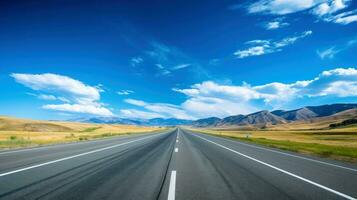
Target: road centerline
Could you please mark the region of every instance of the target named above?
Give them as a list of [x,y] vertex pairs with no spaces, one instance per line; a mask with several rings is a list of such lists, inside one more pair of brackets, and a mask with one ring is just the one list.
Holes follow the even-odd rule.
[[353,197],[335,190],[305,178],[282,169],[252,157],[239,152],[229,148],[217,143],[202,137],[194,134],[191,134],[194,136],[213,144],[239,155],[251,160],[259,163],[266,166],[271,168],[288,175],[303,181],[313,185],[330,192],[347,199],[352,200],[357,200],[357,199]]
[[171,200],[175,200],[175,196],[176,182],[176,172],[174,169],[171,173],[169,188],[168,198],[166,199]]

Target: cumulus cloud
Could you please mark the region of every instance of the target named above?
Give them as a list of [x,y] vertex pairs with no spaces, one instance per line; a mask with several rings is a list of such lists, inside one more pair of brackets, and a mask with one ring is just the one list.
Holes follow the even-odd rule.
[[36,91],[49,93],[46,95],[41,95],[37,97],[48,100],[59,100],[68,103],[64,104],[60,104],[44,105],[43,108],[46,109],[61,111],[105,116],[110,116],[114,114],[111,111],[101,105],[100,100],[100,89],[94,86],[90,86],[83,83],[75,79],[66,76],[48,73],[44,74],[24,74],[14,73],[9,76],[14,78],[17,82]]
[[[303,11],[307,11],[319,19],[324,21],[337,23],[345,25],[353,22],[357,21],[357,15],[356,10],[344,11],[343,10],[347,9],[351,3],[352,0],[284,0],[259,0],[250,4],[246,7],[249,14],[255,14],[259,13],[261,14],[280,15],[284,15]],[[277,23],[271,23],[272,27],[277,27]]]
[[[152,115],[164,117],[172,117],[184,119],[195,119],[213,116],[224,117],[239,114],[246,114],[264,109],[273,108],[280,108],[287,103],[303,98],[313,98],[327,96],[338,98],[349,97],[357,97],[357,69],[353,68],[338,68],[324,71],[317,76],[309,80],[300,80],[290,83],[273,82],[261,85],[251,85],[245,82],[240,85],[234,85],[220,84],[213,81],[206,81],[192,85],[191,87],[182,89],[174,88],[174,91],[185,95],[187,99],[179,105],[166,104],[162,103],[148,103],[144,101],[132,99],[126,99],[125,102],[137,106],[146,111],[148,116]],[[135,115],[133,110],[133,116]]]
[[258,56],[266,54],[274,53],[275,52],[282,51],[283,47],[294,44],[297,40],[304,38],[312,34],[311,30],[302,33],[298,35],[287,37],[280,40],[273,41],[271,40],[254,40],[246,42],[246,43],[249,47],[246,49],[236,51],[234,54],[238,58],[243,58],[253,56]]

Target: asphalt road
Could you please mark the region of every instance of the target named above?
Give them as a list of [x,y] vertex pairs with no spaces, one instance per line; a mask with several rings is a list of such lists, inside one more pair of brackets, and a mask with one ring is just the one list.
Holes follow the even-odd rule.
[[351,164],[312,157],[263,147],[207,135],[195,133],[181,129],[177,129],[155,134],[121,137],[80,143],[59,145],[15,151],[0,152],[0,199],[139,199],[176,199],[180,200],[199,199],[335,199],[352,199],[357,198],[357,167]]

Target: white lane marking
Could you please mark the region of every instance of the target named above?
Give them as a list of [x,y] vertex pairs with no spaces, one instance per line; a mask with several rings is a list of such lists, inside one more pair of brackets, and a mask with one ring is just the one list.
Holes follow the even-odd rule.
[[[53,144],[41,146],[32,147],[23,149],[14,150],[10,150],[0,151],[0,155],[7,154],[22,152],[31,151],[41,150],[51,148],[55,148],[59,147],[76,145],[80,144],[97,143],[109,140],[118,139],[126,139],[132,136],[128,136],[120,135],[121,136],[116,136],[112,138],[102,138],[94,139],[86,141],[76,142],[72,142],[56,144]],[[136,137],[137,136],[133,137],[136,138]]]
[[[94,150],[88,152],[82,153],[67,157],[39,164],[11,171],[3,173],[0,174],[0,177],[16,173],[43,166],[59,162],[75,158],[82,156],[91,154],[114,148],[128,144],[139,141],[147,139],[154,137],[157,137],[158,135],[152,135],[154,136],[150,136],[143,138],[127,142],[119,144],[106,147]],[[160,135],[162,134],[158,134]]]
[[212,137],[223,140],[231,142],[236,143],[247,146],[258,149],[266,150],[272,152],[284,155],[293,157],[310,161],[314,162],[331,166],[344,169],[353,171],[357,172],[357,169],[346,167],[339,165],[334,164],[322,161],[316,160],[313,159],[300,156],[291,154],[270,149],[261,147],[248,144],[241,142],[236,141],[214,136],[212,136]]
[[176,143],[178,143],[178,140],[176,140]]
[[175,152],[178,152],[178,148],[175,148]]
[[168,198],[166,199],[171,200],[175,200],[175,195],[176,179],[176,171],[173,170],[171,174],[169,188]]
[[244,157],[259,163],[276,170],[306,182],[316,186],[320,188],[333,193],[337,195],[345,198],[351,200],[357,200],[357,199],[353,197],[337,191],[322,185],[305,178],[302,177],[287,171],[279,168],[272,165],[259,160],[244,154],[229,148],[222,145],[209,140],[202,137],[201,136],[193,135],[194,136],[202,139],[206,141],[216,145],[220,147],[230,151]]

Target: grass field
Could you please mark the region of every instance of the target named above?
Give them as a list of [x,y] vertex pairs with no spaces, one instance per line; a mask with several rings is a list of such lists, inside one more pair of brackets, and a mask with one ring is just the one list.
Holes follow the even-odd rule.
[[349,126],[341,128],[325,130],[300,130],[290,131],[282,130],[284,131],[274,130],[267,131],[259,130],[249,131],[231,130],[233,129],[227,130],[197,129],[191,129],[209,134],[237,139],[244,141],[281,149],[297,152],[316,155],[341,160],[357,163],[357,126]]
[[0,148],[4,149],[11,148],[27,147],[51,144],[61,143],[90,140],[92,139],[108,137],[128,134],[147,133],[164,129],[165,128],[124,125],[94,124],[63,122],[42,121],[23,119],[19,119],[7,117],[0,117]]

